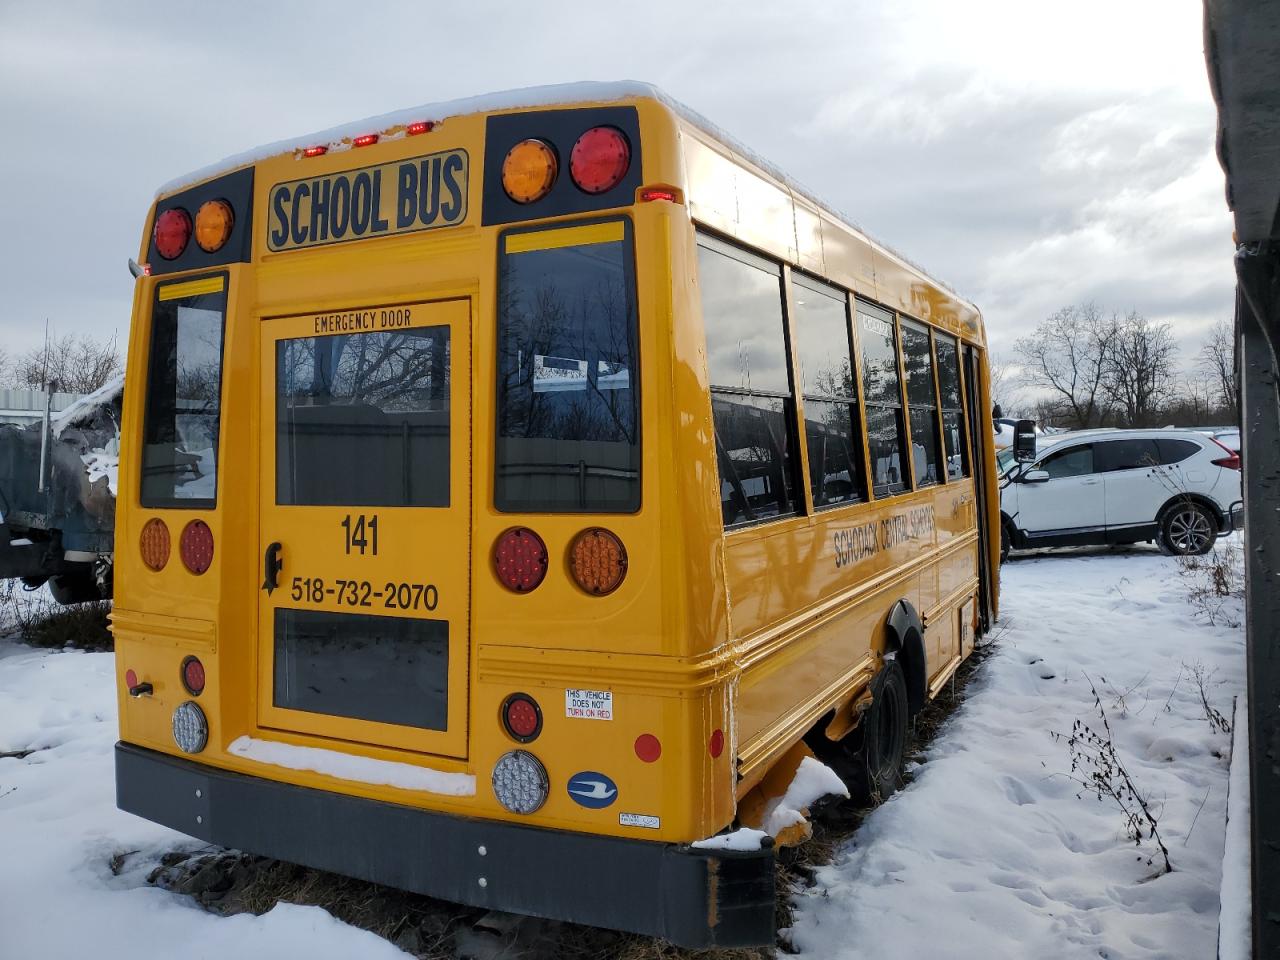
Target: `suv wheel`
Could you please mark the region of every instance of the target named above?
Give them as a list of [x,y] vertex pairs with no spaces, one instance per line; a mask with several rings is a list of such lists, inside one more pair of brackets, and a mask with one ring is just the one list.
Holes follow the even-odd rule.
[[1159,544],[1164,552],[1175,555],[1203,555],[1211,550],[1216,539],[1216,523],[1207,508],[1197,503],[1189,501],[1171,506],[1161,518]]

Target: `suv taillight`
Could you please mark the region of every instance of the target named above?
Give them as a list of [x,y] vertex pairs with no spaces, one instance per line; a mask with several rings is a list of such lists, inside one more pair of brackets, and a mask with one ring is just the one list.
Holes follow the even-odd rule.
[[1222,458],[1215,459],[1211,462],[1220,467],[1237,470],[1241,470],[1241,462],[1239,454],[1220,442],[1216,438],[1210,437],[1211,441],[1221,448],[1228,455]]

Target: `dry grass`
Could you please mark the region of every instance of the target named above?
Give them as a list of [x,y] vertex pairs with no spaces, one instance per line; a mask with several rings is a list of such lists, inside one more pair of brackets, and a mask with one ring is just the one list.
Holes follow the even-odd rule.
[[18,580],[0,581],[0,635],[11,635],[32,646],[55,649],[72,648],[94,651],[109,651],[113,649],[113,640],[108,628],[107,617],[111,609],[111,603],[103,601],[64,606],[56,604],[42,592],[25,590]]

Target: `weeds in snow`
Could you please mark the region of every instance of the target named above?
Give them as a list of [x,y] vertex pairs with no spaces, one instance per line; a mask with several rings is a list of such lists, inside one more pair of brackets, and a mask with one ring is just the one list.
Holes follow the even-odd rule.
[[[1101,724],[1100,732],[1081,719],[1074,721],[1070,734],[1050,732],[1055,741],[1067,743],[1072,768],[1066,776],[1083,787],[1076,797],[1083,798],[1086,793],[1093,794],[1099,802],[1110,799],[1118,808],[1123,818],[1127,837],[1140,847],[1146,841],[1154,842],[1163,860],[1163,873],[1173,872],[1168,849],[1158,830],[1159,815],[1137,786],[1118,753],[1102,699],[1091,678],[1086,675]],[[1147,858],[1147,865],[1154,865],[1155,853]]]
[[1221,625],[1238,629],[1242,624],[1240,603],[1244,597],[1243,554],[1236,538],[1227,538],[1219,541],[1214,550],[1207,554],[1183,556],[1179,558],[1180,573],[1186,578],[1191,605],[1199,618],[1210,625]]
[[63,606],[56,604],[44,592],[26,590],[18,580],[0,581],[0,636],[11,635],[32,646],[56,649],[68,647],[93,651],[108,651],[113,649],[113,640],[108,628],[108,615],[112,607],[108,600]]
[[1205,718],[1214,731],[1229,734],[1233,731],[1232,722],[1209,702],[1208,687],[1220,685],[1223,681],[1214,681],[1213,678],[1217,671],[1216,667],[1213,671],[1207,671],[1202,662],[1198,661],[1189,668],[1184,662],[1183,669],[1189,670],[1196,682]]

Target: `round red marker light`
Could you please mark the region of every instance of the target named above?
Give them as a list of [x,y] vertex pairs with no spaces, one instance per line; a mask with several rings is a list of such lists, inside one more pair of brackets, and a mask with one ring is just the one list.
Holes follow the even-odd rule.
[[716,728],[711,735],[708,746],[709,753],[712,758],[719,758],[723,752],[724,744],[724,735],[722,730]]
[[570,160],[570,172],[574,183],[585,192],[591,194],[601,194],[615,187],[627,173],[630,163],[630,149],[628,141],[621,131],[613,127],[599,126],[587,131],[579,137],[571,151]]
[[164,211],[156,218],[154,230],[154,243],[157,253],[166,260],[173,260],[183,253],[190,239],[192,232],[192,218],[185,209],[175,207]]
[[212,563],[214,548],[212,533],[208,525],[203,520],[193,520],[186,525],[180,537],[180,555],[184,564],[191,573],[199,575],[207,571]]
[[127,669],[125,676],[125,681],[126,689],[132,689],[137,686],[138,680],[136,672],[132,669]]
[[643,734],[636,739],[634,747],[637,757],[647,763],[652,763],[659,759],[662,750],[660,742],[657,737],[651,734]]
[[197,696],[204,690],[206,679],[204,667],[199,659],[193,656],[189,656],[182,662],[181,674],[183,684],[190,694]]
[[548,566],[548,554],[545,544],[537,534],[528,528],[517,527],[506,530],[496,541],[494,551],[494,565],[499,580],[510,590],[522,593],[532,591],[544,580]]
[[502,712],[503,725],[511,737],[521,743],[529,743],[538,737],[541,731],[543,720],[540,708],[533,698],[524,693],[517,693],[509,696],[504,702]]

